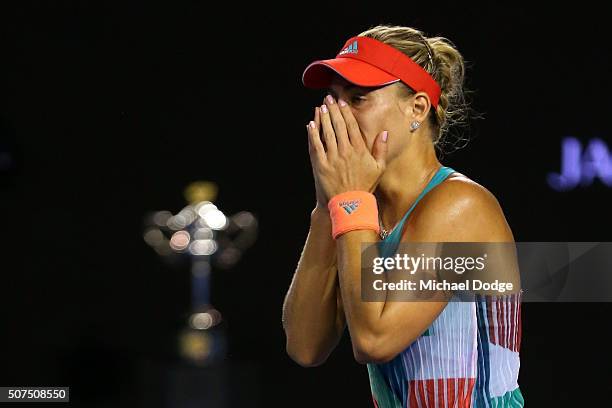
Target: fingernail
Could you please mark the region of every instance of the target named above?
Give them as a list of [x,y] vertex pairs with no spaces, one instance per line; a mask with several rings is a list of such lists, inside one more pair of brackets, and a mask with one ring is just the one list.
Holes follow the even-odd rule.
[[343,107],[347,105],[345,101],[344,100],[339,98],[338,100],[338,104]]
[[327,107],[324,103],[322,106],[321,104],[321,110],[323,113],[327,113],[328,111]]
[[384,131],[382,137],[383,142],[386,142],[387,141],[388,133],[387,131]]
[[329,103],[332,104],[334,103],[334,100],[332,96],[331,95],[327,95],[327,97],[326,98]]
[[313,129],[315,128],[315,123],[314,121],[310,121],[309,124],[310,128]]

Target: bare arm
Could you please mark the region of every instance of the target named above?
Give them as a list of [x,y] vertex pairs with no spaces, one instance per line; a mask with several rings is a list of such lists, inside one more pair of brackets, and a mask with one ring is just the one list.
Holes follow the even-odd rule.
[[[349,330],[356,360],[361,363],[372,362],[378,363],[389,361],[407,347],[429,327],[446,305],[446,301],[411,302],[362,302],[361,297],[361,252],[360,247],[362,242],[374,242],[378,240],[375,232],[367,230],[356,230],[341,235],[337,241],[339,281]],[[500,208],[494,197],[482,187],[471,184],[452,182],[434,189],[427,198],[428,202],[415,220],[416,229],[407,231],[411,242],[487,242],[513,242],[513,237]],[[402,241],[409,241],[404,235]]]
[[291,358],[303,366],[314,366],[322,364],[337,345],[346,325],[338,283],[335,244],[331,235],[331,222],[328,212],[317,207],[311,214],[311,224],[307,239],[283,305],[283,314],[282,321],[286,336],[286,350]]

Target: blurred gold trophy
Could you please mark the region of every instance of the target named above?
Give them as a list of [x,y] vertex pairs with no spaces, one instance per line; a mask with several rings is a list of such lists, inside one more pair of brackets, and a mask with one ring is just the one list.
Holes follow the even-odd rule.
[[198,365],[208,365],[223,358],[225,354],[226,346],[224,333],[217,326],[222,320],[222,314],[210,304],[210,286],[211,266],[221,269],[229,269],[239,261],[243,252],[256,241],[259,223],[251,212],[243,211],[228,217],[213,203],[217,196],[218,188],[215,183],[207,181],[196,181],[188,185],[183,192],[188,205],[175,214],[165,210],[149,213],[145,219],[144,240],[164,259],[170,263],[176,263],[177,258],[188,258],[190,262],[191,278],[191,312],[185,327],[179,337],[178,351],[185,359]]

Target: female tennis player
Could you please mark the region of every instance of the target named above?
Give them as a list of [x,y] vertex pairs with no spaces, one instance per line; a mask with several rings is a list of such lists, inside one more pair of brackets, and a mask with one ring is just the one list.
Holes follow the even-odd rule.
[[307,88],[325,88],[328,94],[307,126],[308,145],[315,183],[316,201],[306,242],[283,306],[283,324],[287,339],[286,348],[290,357],[304,367],[321,365],[337,345],[344,330],[348,326],[355,359],[367,365],[374,407],[521,407],[525,404],[518,384],[520,338],[520,294],[508,296],[477,296],[473,302],[430,301],[426,302],[364,302],[361,296],[361,243],[379,241],[393,252],[400,242],[515,242],[497,199],[486,188],[441,163],[435,150],[443,144],[448,129],[465,114],[464,83],[464,60],[454,45],[444,37],[427,38],[417,29],[401,26],[379,25],[348,39],[335,58],[315,61],[304,70],[302,81]]

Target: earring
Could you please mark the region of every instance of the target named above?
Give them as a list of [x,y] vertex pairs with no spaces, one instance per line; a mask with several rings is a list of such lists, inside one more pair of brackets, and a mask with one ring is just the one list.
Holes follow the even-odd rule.
[[410,127],[411,131],[414,131],[420,127],[420,122],[416,121],[412,121],[414,122],[411,122]]

